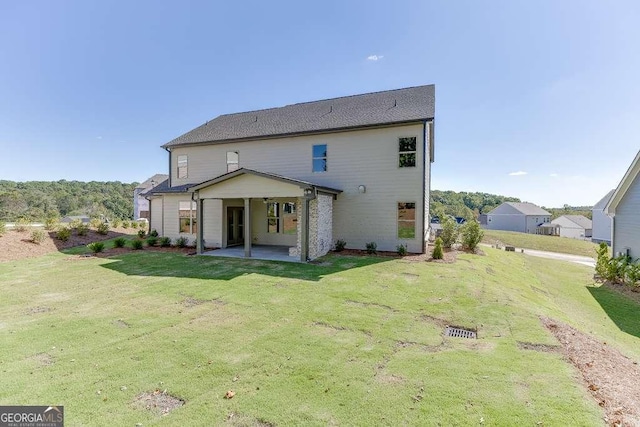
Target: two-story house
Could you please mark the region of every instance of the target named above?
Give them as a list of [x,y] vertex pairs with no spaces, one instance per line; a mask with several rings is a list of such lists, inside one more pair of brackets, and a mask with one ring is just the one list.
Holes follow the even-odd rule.
[[199,254],[207,247],[225,247],[243,244],[245,256],[250,257],[252,245],[275,245],[289,247],[291,255],[305,261],[326,254],[338,238],[346,241],[346,248],[363,249],[368,242],[376,242],[378,250],[395,251],[398,245],[404,245],[412,253],[425,253],[429,221],[430,165],[434,158],[434,120],[435,86],[429,85],[295,104],[276,108],[220,116],[163,145],[169,156],[169,179],[148,193],[151,209],[150,227],[171,238],[186,237],[195,241]]
[[508,202],[504,202],[487,214],[487,223],[486,228],[493,230],[501,230],[535,234],[544,234],[553,233],[553,229],[545,226],[551,222],[551,214],[545,210],[532,203]]

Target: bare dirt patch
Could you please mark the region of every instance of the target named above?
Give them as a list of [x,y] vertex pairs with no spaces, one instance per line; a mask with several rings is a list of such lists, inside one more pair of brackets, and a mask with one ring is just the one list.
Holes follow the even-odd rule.
[[56,232],[45,231],[45,238],[42,243],[36,244],[30,241],[32,229],[21,233],[15,230],[8,230],[4,235],[0,236],[0,263],[16,260],[41,256],[50,253],[78,246],[84,246],[93,242],[106,240],[133,233],[131,230],[119,229],[114,229],[103,235],[91,230],[84,236],[78,236],[74,231],[68,241],[63,242],[55,238]]
[[388,305],[387,305],[375,303],[365,302],[356,301],[352,300],[345,300],[346,304],[355,306],[364,307],[376,307],[395,312],[400,311]]
[[116,326],[120,328],[129,328],[130,326],[128,323],[121,319],[117,319],[112,323]]
[[518,341],[517,344],[519,349],[543,352],[560,352],[562,347],[557,345],[551,345],[539,343],[522,342]]
[[184,400],[169,394],[165,391],[155,390],[156,391],[142,393],[136,396],[133,402],[134,406],[140,409],[145,409],[150,411],[157,415],[163,416],[168,414],[172,411],[184,405],[185,401]]
[[52,308],[44,306],[37,306],[35,307],[31,307],[27,310],[27,314],[30,315],[45,313],[52,311]]
[[39,353],[32,356],[31,355],[30,359],[33,360],[42,366],[50,366],[54,364],[54,360],[52,356],[46,353]]
[[562,346],[562,353],[581,373],[585,386],[603,409],[605,413],[605,422],[612,426],[640,426],[640,367],[637,362],[625,356],[615,349],[602,342],[567,325],[549,318],[541,317],[542,323],[558,340]]
[[227,424],[232,426],[245,427],[275,427],[275,425],[265,420],[231,412],[227,416]]

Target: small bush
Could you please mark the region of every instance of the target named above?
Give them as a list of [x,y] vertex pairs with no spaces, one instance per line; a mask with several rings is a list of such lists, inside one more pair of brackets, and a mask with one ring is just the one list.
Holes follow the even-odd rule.
[[610,259],[608,246],[605,242],[601,242],[596,250],[597,256],[597,260],[595,268],[596,274],[603,280],[607,279],[608,270],[608,266]]
[[20,218],[15,224],[15,230],[19,232],[26,232],[29,226],[29,221],[25,218]]
[[170,247],[171,245],[171,239],[168,237],[161,237],[159,240],[159,245],[162,247]]
[[40,229],[34,229],[31,234],[31,240],[33,243],[40,244],[45,240],[45,234],[44,230]]
[[149,232],[149,236],[154,237],[158,237],[159,235],[157,231],[158,230],[152,229],[150,233]]
[[131,245],[134,250],[139,250],[143,249],[144,244],[143,240],[137,239],[131,241]]
[[143,238],[147,235],[146,234],[145,230],[141,229],[142,230],[139,230],[137,234],[138,234],[138,237],[142,239]]
[[374,242],[368,242],[370,243],[366,243],[366,252],[369,254],[377,254],[377,244]]
[[60,221],[58,217],[50,217],[45,220],[45,224],[44,226],[45,230],[51,231],[55,231],[59,225]]
[[89,226],[85,224],[81,224],[76,228],[76,232],[78,236],[86,236],[89,230]]
[[99,253],[103,251],[105,247],[105,246],[104,242],[94,242],[87,245],[87,247],[94,253]]
[[128,229],[130,225],[129,221],[126,221],[126,220],[122,222],[122,228],[127,229]]
[[158,237],[155,237],[150,235],[146,240],[148,246],[156,246],[156,245],[158,242]]
[[104,221],[98,218],[94,218],[90,219],[90,224],[89,222],[90,227],[94,229],[98,229],[98,228]]
[[107,235],[109,231],[109,224],[105,222],[101,222],[97,228],[96,230],[98,234],[105,235]]
[[180,237],[175,240],[175,246],[179,247],[180,248],[184,248],[188,245],[189,241],[188,240],[186,237]]
[[624,283],[629,286],[634,287],[639,286],[640,278],[640,263],[629,263],[626,267],[624,273]]
[[73,219],[69,224],[69,228],[73,230],[74,230],[83,225],[83,222],[79,219]]
[[137,229],[139,224],[135,221],[131,221],[130,225],[132,229]]
[[444,255],[443,250],[443,243],[442,239],[439,237],[435,240],[435,244],[434,249],[432,253],[432,258],[435,259],[443,259]]
[[461,228],[462,242],[463,248],[471,251],[475,250],[478,245],[481,241],[484,235],[484,233],[480,226],[480,224],[474,219],[465,222]]
[[442,240],[442,243],[445,248],[450,248],[453,244],[457,242],[458,236],[458,230],[456,221],[448,215],[444,215],[440,220],[442,227],[442,231],[440,236]]
[[2,236],[6,231],[6,226],[5,222],[0,221],[0,236]]
[[342,239],[339,239],[335,242],[334,249],[336,252],[340,252],[344,250],[346,246],[346,241]]
[[63,227],[58,230],[56,234],[56,238],[64,242],[68,241],[71,236],[71,231],[69,228]]
[[126,244],[126,239],[122,237],[119,237],[113,240],[114,247],[119,248],[123,248]]
[[398,255],[403,256],[407,255],[407,249],[406,245],[402,244],[401,244],[396,247],[396,250],[398,254]]
[[111,224],[113,228],[120,228],[122,221],[119,219],[114,219]]

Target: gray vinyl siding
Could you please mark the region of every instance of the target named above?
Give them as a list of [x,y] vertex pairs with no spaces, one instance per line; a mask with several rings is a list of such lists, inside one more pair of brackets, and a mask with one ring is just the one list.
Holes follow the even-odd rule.
[[522,214],[487,214],[487,223],[486,227],[487,229],[519,232],[532,234],[536,234],[538,225],[544,222],[545,218],[550,218],[550,216],[545,216],[541,215],[537,216],[529,216]]
[[611,243],[612,219],[601,209],[592,209],[592,241],[599,243],[600,242],[605,242],[609,244]]
[[158,232],[160,236],[164,236],[163,219],[164,214],[163,209],[163,198],[155,198],[150,201],[150,205],[152,214],[151,217],[150,229]]
[[[333,205],[333,239],[345,239],[348,248],[363,248],[367,242],[376,241],[379,250],[395,250],[398,244],[406,244],[409,252],[421,252],[424,232],[423,180],[431,171],[422,169],[431,167],[428,159],[423,164],[424,130],[423,124],[326,134],[222,144],[174,148],[171,153],[172,161],[172,186],[206,181],[227,172],[226,155],[227,151],[238,151],[240,167],[273,173],[343,190]],[[397,206],[398,202],[416,202],[416,230],[414,239],[397,239]],[[402,169],[398,165],[398,137],[416,137],[416,167]],[[327,144],[327,172],[312,173],[312,145]],[[188,154],[188,173],[186,179],[177,179],[177,155]],[[167,206],[164,210],[176,212],[175,226],[177,231],[177,203],[175,208]],[[361,194],[358,190],[359,185],[366,185],[366,192]]]
[[[163,223],[162,232],[158,229],[159,234],[169,237],[173,240],[179,237],[185,237],[189,240],[189,244],[195,244],[196,234],[186,233],[179,233],[179,202],[186,202],[191,201],[191,194],[182,194],[180,195],[164,195],[162,199],[155,199],[152,208],[152,223],[156,225],[156,217],[160,216],[156,209],[159,205],[163,218]],[[204,238],[206,247],[221,247],[222,241],[222,202],[219,200],[203,200],[204,218]],[[157,204],[156,200],[162,200],[162,204]]]
[[586,229],[581,227],[577,224],[570,220],[564,217],[559,217],[552,221],[552,224],[560,225],[559,233],[561,238],[562,237],[577,239],[583,239],[591,237],[591,229]]
[[614,225],[613,252],[615,256],[619,253],[625,253],[627,248],[630,250],[630,255],[634,258],[640,258],[640,175],[638,175],[627,190],[615,210]]

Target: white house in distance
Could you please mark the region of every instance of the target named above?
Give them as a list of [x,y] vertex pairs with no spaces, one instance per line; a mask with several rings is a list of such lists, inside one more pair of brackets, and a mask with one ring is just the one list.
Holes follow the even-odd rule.
[[378,250],[393,251],[402,243],[412,253],[424,253],[428,236],[431,163],[434,159],[433,123],[435,106],[435,86],[428,85],[289,105],[282,107],[220,116],[163,145],[169,153],[169,179],[145,195],[151,199],[151,228],[170,238],[185,237],[197,243],[197,252],[202,253],[205,247],[213,248],[243,245],[245,257],[250,257],[252,244],[284,247],[294,259],[305,261],[326,254],[338,238],[346,241],[346,248],[364,249],[367,242],[376,242]]
[[545,210],[534,204],[525,202],[524,203],[516,202],[504,202],[487,214],[487,220],[486,229],[501,230],[535,234],[541,234],[540,226],[544,225],[551,221],[551,214]]
[[564,237],[578,239],[590,239],[592,236],[592,221],[583,215],[563,215],[551,221],[551,224],[557,226],[557,233],[560,237]]
[[167,174],[155,174],[155,175],[138,185],[134,190],[133,200],[134,204],[134,219],[136,220],[142,218],[149,219],[149,201],[142,195],[169,178]]
[[606,214],[604,210],[608,202],[615,191],[615,188],[609,192],[599,201],[592,207],[592,241],[596,243],[604,242],[611,246],[612,218]]
[[614,256],[622,255],[628,255],[635,259],[640,257],[640,150],[626,173],[605,207],[605,212],[613,218],[612,229],[612,248]]

